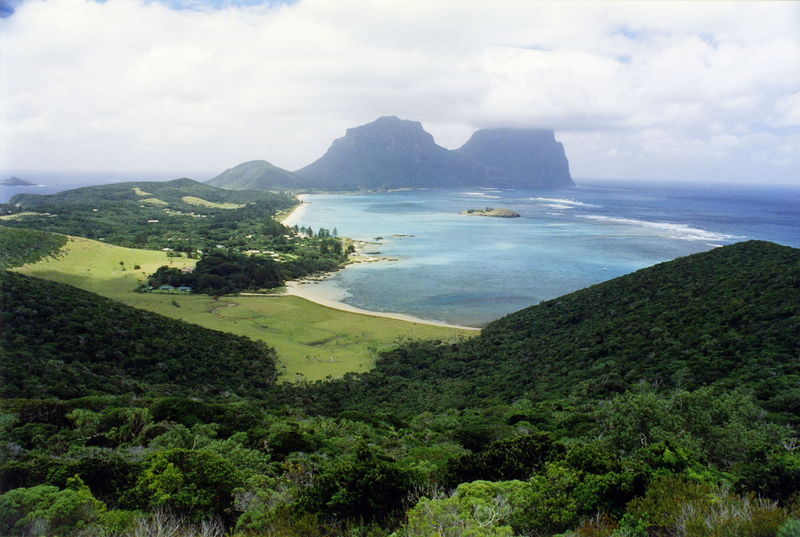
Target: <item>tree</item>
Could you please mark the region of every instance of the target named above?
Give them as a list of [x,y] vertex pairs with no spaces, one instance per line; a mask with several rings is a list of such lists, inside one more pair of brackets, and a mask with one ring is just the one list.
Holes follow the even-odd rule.
[[299,507],[306,512],[314,512],[341,520],[382,522],[402,509],[402,502],[410,489],[412,481],[410,474],[389,458],[380,455],[374,450],[363,445],[353,454],[340,458],[316,476],[312,485],[301,492]]
[[202,450],[192,450],[177,448],[159,452],[150,458],[146,467],[139,479],[135,490],[143,503],[152,508],[167,508],[186,516],[195,521],[215,515],[224,515],[230,510],[233,500],[232,493],[235,487],[241,484],[238,471],[232,464],[218,454]]

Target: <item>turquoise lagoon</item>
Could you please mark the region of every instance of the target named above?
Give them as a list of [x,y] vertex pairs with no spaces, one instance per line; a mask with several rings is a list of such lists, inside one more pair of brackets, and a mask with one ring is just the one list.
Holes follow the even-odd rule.
[[[800,188],[764,186],[718,187],[595,181],[567,189],[527,190],[471,189],[449,190],[415,190],[359,194],[318,194],[305,197],[309,204],[296,223],[302,226],[336,228],[339,235],[372,242],[365,250],[399,259],[395,261],[354,265],[315,285],[315,292],[356,307],[372,311],[402,313],[425,319],[478,327],[511,312],[664,261],[742,240],[763,239],[800,247]],[[459,215],[460,210],[488,207],[508,207],[522,216],[510,219]]]

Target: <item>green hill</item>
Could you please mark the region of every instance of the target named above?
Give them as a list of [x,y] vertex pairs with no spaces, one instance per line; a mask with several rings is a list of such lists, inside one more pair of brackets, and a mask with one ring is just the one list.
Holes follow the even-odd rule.
[[219,332],[133,308],[70,286],[5,271],[0,271],[0,397],[53,397],[68,398],[96,394],[148,393],[210,395],[226,392],[255,396],[273,384],[276,376],[275,352],[265,345],[240,336]]
[[93,204],[102,206],[105,202],[114,202],[125,201],[137,204],[144,202],[149,203],[158,200],[176,208],[195,211],[202,210],[202,206],[195,203],[188,203],[182,198],[189,196],[202,199],[215,204],[244,204],[249,202],[262,201],[277,205],[281,208],[293,205],[292,197],[262,191],[256,192],[231,191],[195,181],[187,178],[182,178],[163,182],[128,182],[84,187],[47,195],[33,194],[18,194],[11,198],[9,203],[30,210],[44,207]]
[[[146,314],[65,286],[0,272],[0,428],[0,535],[130,535],[172,527],[175,535],[210,535],[428,537],[444,535],[573,537],[592,536],[770,537],[796,535],[799,527],[800,452],[797,448],[800,280],[800,250],[762,242],[746,242],[664,263],[512,314],[494,323],[473,340],[444,344],[408,343],[382,356],[374,372],[316,384],[272,387],[271,351],[246,341]],[[51,399],[86,394],[120,394],[65,400]]]
[[32,263],[56,254],[67,242],[67,237],[63,235],[24,229],[14,229],[0,226],[0,268],[6,268],[15,267],[27,263]]
[[135,182],[85,187],[48,195],[18,194],[3,206],[3,212],[13,213],[2,217],[4,226],[33,229],[84,237],[126,247],[154,249],[168,249],[193,254],[198,250],[209,251],[220,245],[239,251],[273,249],[278,246],[287,229],[272,218],[278,211],[288,209],[298,202],[291,195],[261,191],[231,191],[199,183],[190,179],[179,179],[166,182]]
[[275,166],[264,160],[256,160],[240,164],[209,180],[206,184],[218,187],[235,190],[301,190],[307,187],[307,182],[301,177],[287,170]]
[[753,390],[768,409],[791,414],[800,411],[800,250],[765,242],[747,241],[664,263],[516,312],[488,325],[479,337],[457,344],[410,343],[382,356],[368,378],[349,381],[372,387],[368,390],[360,389],[356,398],[347,396],[354,388],[320,387],[320,394],[333,394],[334,400],[324,403],[339,407],[373,407],[382,405],[410,413],[422,410],[482,406],[488,401],[508,402],[523,395],[538,400],[570,396],[604,398],[641,382],[662,388],[691,389],[711,384],[726,388],[746,387]]

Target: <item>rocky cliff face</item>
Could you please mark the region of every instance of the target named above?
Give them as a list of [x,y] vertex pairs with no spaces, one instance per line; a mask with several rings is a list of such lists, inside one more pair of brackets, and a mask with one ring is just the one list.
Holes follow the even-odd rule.
[[574,186],[569,170],[569,164],[562,144],[556,141],[552,130],[546,129],[487,129],[476,131],[468,141],[454,153],[483,165],[486,174],[485,179],[488,185],[503,188],[538,187],[557,187]]
[[214,186],[237,189],[263,189],[372,190],[411,187],[459,187],[476,186],[509,188],[574,186],[562,144],[556,141],[552,130],[530,129],[490,129],[477,131],[463,147],[452,151],[437,145],[431,135],[417,122],[386,116],[364,125],[348,129],[344,137],[335,140],[325,154],[315,162],[293,173],[275,167],[264,161],[254,161],[237,166],[208,181]]
[[348,190],[367,189],[382,189],[402,187],[455,186],[474,184],[483,177],[483,170],[471,162],[436,144],[430,134],[425,131],[420,123],[387,116],[365,125],[348,129],[345,136],[334,141],[326,153],[319,160],[295,172],[320,188]]

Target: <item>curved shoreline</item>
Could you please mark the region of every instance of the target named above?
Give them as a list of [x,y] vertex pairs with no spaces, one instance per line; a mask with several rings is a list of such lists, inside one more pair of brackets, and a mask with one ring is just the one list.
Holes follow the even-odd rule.
[[290,227],[295,225],[301,218],[303,214],[306,210],[309,204],[307,201],[305,201],[306,194],[300,194],[295,197],[301,202],[293,208],[292,211],[279,221],[285,226]]
[[378,312],[364,309],[349,305],[345,303],[322,296],[318,293],[314,293],[313,284],[304,284],[299,281],[289,281],[285,283],[286,289],[285,295],[294,296],[334,309],[347,312],[377,317],[381,317],[421,324],[472,331],[480,331],[482,328],[457,325],[440,321],[428,320],[405,314],[388,312]]
[[[293,296],[327,307],[341,311],[377,317],[387,318],[421,324],[472,331],[480,331],[482,328],[457,325],[440,321],[428,320],[405,314],[389,312],[380,312],[362,309],[315,293],[310,284],[299,281],[287,281],[285,285],[286,291],[284,295]],[[310,203],[305,199],[308,194],[300,194],[296,197],[301,201],[288,215],[281,220],[282,224],[290,227],[296,224],[302,217]],[[349,265],[345,265],[341,270],[345,270]]]

